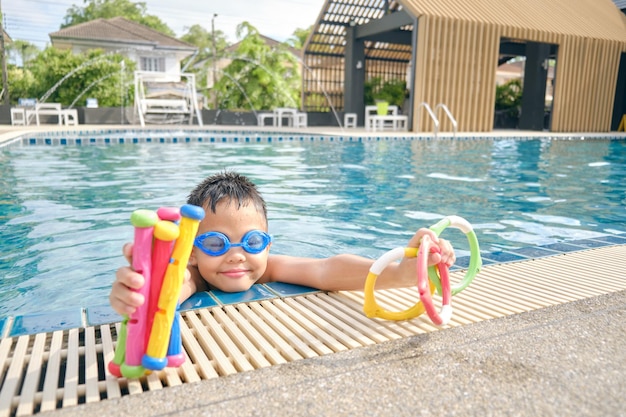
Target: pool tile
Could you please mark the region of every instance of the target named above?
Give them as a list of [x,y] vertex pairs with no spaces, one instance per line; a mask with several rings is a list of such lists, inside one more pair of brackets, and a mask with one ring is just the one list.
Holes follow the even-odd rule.
[[522,260],[527,259],[526,257],[518,255],[513,253],[501,251],[497,251],[482,255],[483,260],[488,259],[492,260],[496,262],[508,262]]
[[[465,257],[460,257],[455,260],[455,262],[454,266],[455,266],[461,269],[464,269],[468,267],[470,262],[470,256],[463,256]],[[481,257],[483,256],[481,253]]]
[[182,303],[180,307],[181,311],[194,309],[214,307],[220,304],[213,298],[209,292],[199,292],[194,294]]
[[560,252],[569,252],[580,251],[582,247],[567,243],[560,242],[558,243],[551,244],[540,246],[543,248],[554,250]]
[[530,258],[538,258],[556,255],[560,253],[553,250],[546,249],[541,247],[523,247],[525,248],[516,249],[514,253]]
[[71,309],[73,310],[51,312],[20,316],[15,317],[14,322],[9,334],[10,337],[55,331],[82,327],[82,309]]
[[255,284],[250,290],[243,292],[229,293],[217,290],[210,291],[215,298],[223,304],[231,304],[263,300],[277,298],[277,296],[261,284]]
[[595,238],[593,240],[597,240],[613,244],[626,244],[626,235],[606,235],[608,236],[603,236]]
[[114,311],[110,305],[104,305],[100,306],[89,307],[86,309],[87,325],[90,326],[94,326],[112,323],[120,322],[123,318],[118,313]]
[[314,288],[294,284],[290,284],[281,282],[271,282],[264,285],[281,297],[297,296],[300,295],[313,293],[321,291]]
[[8,322],[8,318],[4,317],[3,317],[1,318],[0,319],[0,338],[2,338],[4,334],[6,329],[4,328],[6,327]]
[[579,240],[568,242],[570,243],[579,246],[590,248],[595,248],[600,247],[607,246],[610,244],[607,242],[591,239],[585,239],[583,240]]

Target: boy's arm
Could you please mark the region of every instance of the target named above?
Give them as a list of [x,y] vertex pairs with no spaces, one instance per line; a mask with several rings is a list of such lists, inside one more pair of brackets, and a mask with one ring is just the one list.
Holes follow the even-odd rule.
[[[299,258],[281,255],[273,255],[269,257],[267,268],[263,278],[264,281],[277,281],[307,286],[327,291],[348,290],[363,290],[369,270],[375,260],[353,255],[347,255],[343,254],[323,259]],[[376,280],[376,289],[394,288],[414,286],[417,282],[417,258],[403,258],[400,262],[391,264],[385,268]],[[429,265],[445,262],[450,267],[455,261],[454,252],[449,242],[443,239],[438,239],[434,233],[427,229],[420,229],[408,243],[408,247],[418,247],[421,238],[428,233],[441,250],[441,254],[433,253],[429,254]]]
[[268,260],[266,272],[263,277],[268,281],[275,281],[307,286],[329,291],[355,289],[361,287],[372,261],[352,255],[340,255],[325,259],[303,258],[280,255],[271,255]]

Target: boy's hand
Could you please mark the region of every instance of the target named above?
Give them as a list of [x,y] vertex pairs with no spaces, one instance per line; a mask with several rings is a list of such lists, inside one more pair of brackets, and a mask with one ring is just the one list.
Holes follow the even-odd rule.
[[455,253],[452,246],[449,241],[437,237],[437,236],[432,230],[421,227],[411,239],[408,244],[408,247],[417,248],[420,244],[423,236],[428,235],[432,241],[432,246],[439,248],[440,253],[429,253],[428,264],[429,266],[436,265],[442,262],[446,264],[449,268],[453,265],[456,259]]
[[[113,309],[118,313],[122,315],[131,315],[139,306],[143,305],[145,301],[143,296],[134,290],[140,289],[144,283],[144,277],[140,274],[136,272],[129,266],[125,266],[118,269],[116,273],[116,279],[113,284],[109,298],[110,303]],[[123,253],[127,260],[131,263],[132,249],[133,245],[128,243],[123,246]]]
[[[434,232],[429,229],[423,228],[418,230],[408,243],[408,247],[415,248],[419,246],[423,236],[428,235],[432,241],[431,247],[438,247],[442,253],[429,253],[428,258],[428,262],[429,266],[435,265],[443,261],[449,268],[455,261],[455,254],[451,245],[447,240],[438,238]],[[393,286],[412,287],[417,284],[417,257],[412,257],[408,258],[404,257],[394,270],[392,278],[388,278],[390,282],[394,282]],[[387,275],[384,270],[380,276]]]
[[[145,302],[143,295],[136,291],[140,289],[144,284],[144,276],[136,272],[129,266],[119,268],[116,272],[116,279],[112,285],[112,288],[109,296],[109,300],[112,307],[119,315],[131,315],[138,307],[142,306]],[[183,300],[189,297],[194,291],[195,286],[191,289],[184,288],[191,286],[190,273],[188,269],[185,272],[183,288],[181,295]],[[129,264],[132,264],[132,255],[133,243],[128,243],[123,246],[123,253]]]

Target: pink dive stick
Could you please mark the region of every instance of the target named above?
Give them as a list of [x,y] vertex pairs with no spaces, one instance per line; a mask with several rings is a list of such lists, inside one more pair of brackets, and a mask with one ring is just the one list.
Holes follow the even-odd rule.
[[145,369],[141,364],[142,357],[145,351],[145,339],[149,293],[151,276],[151,262],[152,242],[154,225],[159,221],[156,212],[149,210],[135,210],[131,216],[131,223],[134,227],[134,242],[132,256],[132,268],[144,276],[144,285],[137,291],[144,296],[145,301],[131,316],[127,326],[127,336],[125,360],[121,367],[121,372],[124,377],[131,378],[137,378],[145,374]]
[[152,277],[150,288],[150,294],[148,302],[147,325],[145,335],[145,345],[147,345],[155,314],[158,308],[158,301],[166,269],[170,261],[171,255],[175,240],[179,235],[179,226],[171,221],[161,219],[154,227],[154,239],[152,251]]

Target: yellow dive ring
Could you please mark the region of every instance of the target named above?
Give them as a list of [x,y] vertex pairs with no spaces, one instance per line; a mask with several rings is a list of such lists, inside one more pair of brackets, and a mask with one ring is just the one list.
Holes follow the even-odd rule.
[[[404,311],[397,312],[393,312],[383,309],[376,301],[374,293],[376,280],[381,272],[392,262],[403,257],[416,257],[418,252],[418,248],[407,248],[399,247],[389,251],[379,258],[371,267],[365,283],[364,294],[364,311],[367,317],[371,318],[377,317],[389,320],[406,320],[414,318],[424,313],[425,308],[420,300],[412,307]],[[431,294],[434,292],[435,287],[431,282],[430,287]]]

